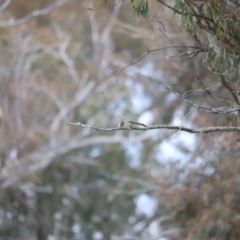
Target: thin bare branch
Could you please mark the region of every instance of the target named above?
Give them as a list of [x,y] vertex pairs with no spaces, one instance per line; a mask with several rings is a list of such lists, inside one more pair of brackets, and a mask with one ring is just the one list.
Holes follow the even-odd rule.
[[[107,90],[110,87],[113,81],[116,81],[117,77],[126,69],[133,65],[137,64],[138,63],[143,59],[150,53],[159,51],[171,48],[175,48],[179,50],[178,48],[188,48],[197,49],[189,53],[183,54],[182,56],[187,56],[185,55],[193,54],[193,52],[198,51],[204,52],[205,50],[201,47],[194,46],[180,45],[171,45],[166,47],[151,49],[152,50],[147,50],[140,58],[133,62],[125,66],[119,70],[108,84],[106,88]],[[181,55],[178,55],[179,58]]]
[[[80,126],[84,128],[90,128],[99,131],[112,131],[125,130],[129,131],[130,130],[135,130],[144,131],[156,129],[162,129],[175,130],[187,132],[197,134],[195,133],[200,133],[221,132],[236,132],[240,131],[240,127],[236,127],[214,126],[210,127],[194,128],[188,128],[183,126],[171,125],[161,125],[147,126],[143,128],[141,127],[132,127],[134,126],[127,127],[123,127],[103,128],[99,128],[88,125],[83,124],[79,122],[75,123],[70,123],[70,122],[66,124],[68,124],[74,126]],[[144,124],[142,123],[142,125],[146,125]]]
[[218,72],[215,71],[211,68],[204,65],[201,65],[206,68],[214,74],[219,76],[224,87],[227,88],[232,96],[232,97],[238,106],[240,106],[240,101],[238,95],[238,93],[234,85],[229,77],[225,74]]
[[145,125],[145,124],[133,121],[129,121],[129,123],[142,126],[145,127],[147,127],[147,125]]
[[161,3],[168,8],[172,10],[176,13],[183,15],[187,15],[185,14],[184,14],[178,10],[165,3],[165,1],[161,0],[156,0]]
[[[225,107],[214,108],[203,106],[198,105],[194,103],[185,98],[190,95],[185,93],[182,95],[170,87],[170,85],[166,83],[166,82],[159,79],[159,76],[152,74],[147,71],[142,70],[142,69],[135,66],[130,69],[136,74],[140,74],[143,75],[143,76],[153,80],[159,82],[164,85],[165,88],[170,91],[174,94],[180,99],[187,104],[191,105],[192,106],[196,109],[200,109],[204,111],[204,112],[218,114],[223,114],[236,112],[240,110],[239,108],[233,108]],[[218,101],[223,101],[227,104],[229,105],[229,104],[233,105],[235,103],[233,102],[218,98],[212,95],[210,96]],[[191,94],[199,92],[206,93],[206,88],[204,89],[191,90]],[[126,66],[126,65],[127,64],[118,62],[116,63],[122,67],[123,65]],[[218,93],[225,94],[231,94],[228,92],[224,93],[220,92]],[[212,88],[211,91],[216,92]]]
[[192,55],[188,58],[190,59],[194,57],[199,53],[201,52],[205,52],[205,50],[201,49],[199,50],[190,51],[186,53],[184,53],[177,55],[172,56],[164,57],[164,59],[168,59],[180,57]]

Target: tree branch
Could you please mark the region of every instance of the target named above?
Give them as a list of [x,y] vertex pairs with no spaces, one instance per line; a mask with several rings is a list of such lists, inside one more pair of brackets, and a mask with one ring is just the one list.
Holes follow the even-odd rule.
[[109,131],[126,130],[130,131],[131,130],[136,130],[143,131],[157,129],[162,129],[175,130],[182,131],[190,133],[194,133],[194,134],[198,133],[202,134],[200,133],[220,132],[236,132],[240,131],[240,127],[218,126],[207,127],[197,128],[188,128],[183,126],[171,125],[161,125],[147,126],[144,123],[138,123],[138,125],[146,126],[146,127],[132,127],[134,126],[127,127],[123,127],[103,128],[99,128],[88,125],[83,124],[79,122],[75,123],[70,123],[70,122],[66,124],[68,124],[74,126],[80,126],[84,128],[90,128],[99,131]]
[[[0,188],[6,188],[18,181],[20,178],[41,170],[45,168],[55,160],[60,159],[64,155],[68,154],[72,151],[78,150],[85,147],[94,145],[99,144],[113,144],[120,143],[133,142],[131,143],[141,142],[151,137],[151,134],[146,132],[141,134],[127,137],[118,135],[110,136],[98,136],[82,138],[82,134],[77,135],[77,136],[70,139],[60,140],[57,145],[53,145],[50,143],[37,149],[37,150],[26,155],[19,159],[19,161],[12,165],[7,168],[3,168],[0,174]],[[70,162],[72,160],[70,157]]]
[[[176,48],[178,50],[179,50],[178,48],[189,48],[194,49],[196,50],[186,53],[185,53],[181,55],[169,57],[165,57],[165,58],[169,58],[185,56],[192,54],[198,54],[200,52],[205,52],[206,50],[201,47],[197,46],[178,45],[177,45],[171,45],[169,46],[158,48],[148,50],[138,59],[120,69],[114,76],[110,82],[108,84],[106,88],[107,89],[109,88],[111,84],[115,79],[116,82],[117,77],[126,69],[133,65],[137,64],[138,63],[143,59],[150,53],[159,51],[171,48]],[[193,56],[189,57],[192,58],[192,57]]]
[[[69,0],[61,0],[47,7],[47,8],[35,10],[30,13],[24,17],[19,19],[11,18],[9,20],[0,22],[0,28],[12,26],[16,26],[17,25],[22,24],[28,21],[34,17],[48,14],[49,13],[58,7],[59,7],[67,2]],[[6,6],[2,6],[3,9]],[[8,3],[9,2],[5,3],[8,4]]]
[[187,15],[174,8],[169,5],[168,5],[162,0],[156,0],[160,3],[161,3],[168,8],[172,10],[176,13],[183,15]]

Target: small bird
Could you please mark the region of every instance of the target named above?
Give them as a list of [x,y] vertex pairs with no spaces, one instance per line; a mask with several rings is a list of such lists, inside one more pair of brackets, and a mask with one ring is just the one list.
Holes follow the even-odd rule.
[[122,118],[118,124],[118,127],[123,127],[124,125],[124,120],[123,122]]

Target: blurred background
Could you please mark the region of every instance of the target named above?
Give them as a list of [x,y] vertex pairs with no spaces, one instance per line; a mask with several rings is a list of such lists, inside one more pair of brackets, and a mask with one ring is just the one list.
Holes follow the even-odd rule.
[[188,99],[201,105],[218,107],[211,97],[198,90],[207,78],[214,83],[216,78],[197,64],[203,56],[190,59],[185,57],[167,58],[178,54],[174,48],[152,52],[114,77],[123,67],[139,59],[147,50],[173,45],[192,45],[192,39],[180,29],[171,12],[156,1],[149,1],[150,15],[148,20],[136,15],[130,1],[94,1],[62,0],[54,1],[0,0],[0,163],[0,239],[72,240],[119,240],[240,239],[240,169],[237,147],[230,144],[234,134],[213,134],[197,135],[168,130],[99,132],[88,128],[69,126],[67,122],[78,122],[101,128],[116,127],[121,118],[128,127],[128,121],[137,121],[149,125],[162,124],[183,125],[187,127],[211,126],[228,123],[226,116],[203,113],[195,110],[184,102],[175,93],[187,95]]

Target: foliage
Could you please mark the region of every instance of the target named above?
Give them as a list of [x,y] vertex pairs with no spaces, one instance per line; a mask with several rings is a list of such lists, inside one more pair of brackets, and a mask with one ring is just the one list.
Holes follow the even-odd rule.
[[186,1],[176,0],[174,6],[175,12],[180,18],[182,28],[189,32],[196,39],[200,39],[200,34],[199,30],[205,35],[208,41],[206,48],[207,55],[206,59],[216,71],[219,70],[228,70],[238,74],[239,68],[240,51],[239,38],[240,26],[239,11],[238,7],[233,4],[233,7],[230,2],[225,0],[217,1],[210,1],[195,3],[192,1]]
[[138,16],[142,16],[143,18],[147,18],[149,17],[149,13],[148,0],[131,0],[133,7]]
[[[179,236],[172,237],[169,239],[194,239],[198,240],[203,239],[231,239],[236,240],[240,238],[239,223],[239,208],[240,204],[239,193],[239,162],[232,163],[226,162],[223,156],[218,156],[218,160],[214,159],[214,160],[202,165],[199,169],[192,170],[182,182],[180,175],[177,180],[178,184],[169,184],[166,188],[166,194],[159,194],[159,198],[165,198],[164,202],[168,202],[168,206],[171,210],[169,214],[172,216],[171,224],[181,230]],[[172,194],[167,193],[167,188],[170,193]]]
[[[218,0],[208,1],[199,1],[197,2],[189,0],[189,1],[176,0],[172,9],[174,14],[180,21],[180,25],[183,30],[189,32],[196,41],[197,43],[201,43],[202,46],[205,45],[206,58],[205,59],[215,71],[222,70],[227,70],[237,74],[239,70],[240,56],[240,47],[239,43],[240,29],[240,11],[236,5],[230,1],[223,0],[219,1]],[[132,0],[134,8],[137,14],[147,18],[149,15],[148,0]],[[204,45],[201,41],[203,34],[207,39],[208,43]],[[169,6],[167,2],[158,0],[161,4]]]

